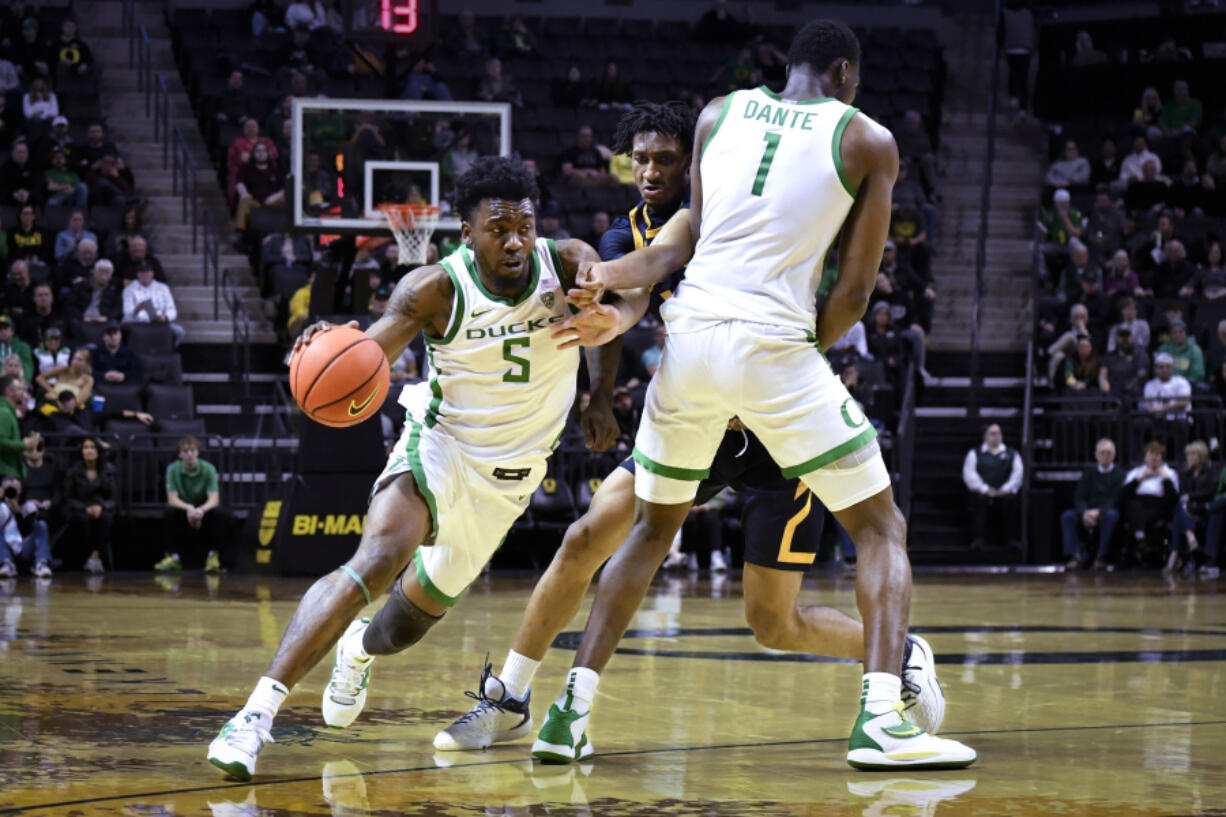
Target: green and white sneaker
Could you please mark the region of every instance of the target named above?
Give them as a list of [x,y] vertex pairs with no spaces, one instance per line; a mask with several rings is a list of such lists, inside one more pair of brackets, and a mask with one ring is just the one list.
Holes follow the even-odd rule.
[[210,744],[207,757],[209,762],[231,777],[241,781],[250,781],[254,775],[257,757],[263,744],[275,742],[270,734],[271,720],[267,715],[255,710],[244,709],[224,725],[217,736]]
[[550,708],[536,740],[532,747],[532,755],[544,763],[563,764],[585,760],[593,756],[594,750],[585,732],[591,714],[590,710],[582,714],[570,709],[562,709],[555,703]]
[[153,569],[156,571],[165,573],[170,572],[178,572],[182,570],[182,564],[180,559],[176,555],[166,554],[163,559],[156,563]]
[[926,640],[918,636],[908,635],[906,639],[901,677],[902,687],[901,698],[907,718],[931,735],[938,734],[945,710],[945,696],[936,675],[935,659],[932,649]]
[[359,661],[349,656],[344,648],[354,638],[361,638],[371,619],[361,618],[352,622],[338,641],[334,666],[329,684],[325,688],[322,698],[322,712],[325,723],[330,727],[348,728],[360,714],[365,705],[373,657],[365,661]]
[[209,574],[222,573],[222,567],[219,555],[217,551],[209,551],[206,558],[205,568],[205,572]]
[[878,715],[862,709],[850,735],[847,761],[851,767],[866,770],[880,770],[898,768],[923,769],[955,769],[970,766],[977,758],[976,751],[959,742],[930,735],[919,726],[905,718],[903,705],[900,701],[893,709]]

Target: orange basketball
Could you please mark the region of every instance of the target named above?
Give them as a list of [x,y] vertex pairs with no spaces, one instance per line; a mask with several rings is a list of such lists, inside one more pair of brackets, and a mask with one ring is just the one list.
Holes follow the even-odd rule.
[[377,413],[387,396],[390,384],[390,367],[386,356],[378,343],[359,330],[348,326],[337,326],[322,331],[314,335],[309,343],[294,355],[290,364],[290,383],[293,396],[305,413],[319,423],[334,427],[347,427],[362,422]]

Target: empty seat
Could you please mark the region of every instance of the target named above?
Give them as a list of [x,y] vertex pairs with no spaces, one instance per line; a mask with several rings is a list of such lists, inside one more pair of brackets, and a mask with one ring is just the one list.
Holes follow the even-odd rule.
[[109,419],[105,425],[105,431],[116,436],[121,447],[152,447],[152,440],[149,429],[140,421],[132,419]]
[[168,447],[177,447],[177,440],[183,437],[192,436],[203,439],[207,432],[205,422],[202,418],[184,419],[167,417],[157,419],[154,428],[161,437],[158,445]]
[[105,398],[105,412],[109,415],[120,417],[125,410],[139,411],[143,409],[141,397],[142,388],[141,384],[117,384],[100,381],[95,384],[94,394]]
[[146,353],[138,355],[145,382],[182,384],[182,360],[180,355],[176,353]]
[[169,325],[165,323],[146,323],[130,322],[123,325],[129,347],[138,354],[161,354],[173,352],[173,337]]
[[148,387],[147,402],[147,411],[159,420],[166,419],[189,419],[194,417],[194,395],[191,387],[187,385],[163,384],[154,383]]
[[575,520],[575,505],[573,495],[568,484],[553,477],[546,477],[532,495],[529,507],[536,527],[546,529],[564,529]]

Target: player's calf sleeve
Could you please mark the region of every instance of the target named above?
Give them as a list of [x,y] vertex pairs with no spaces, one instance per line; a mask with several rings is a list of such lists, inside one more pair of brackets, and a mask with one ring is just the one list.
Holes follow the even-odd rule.
[[418,642],[443,616],[435,617],[422,610],[404,595],[399,578],[397,578],[390,591],[386,603],[373,618],[363,636],[362,647],[370,655],[387,655],[400,652]]

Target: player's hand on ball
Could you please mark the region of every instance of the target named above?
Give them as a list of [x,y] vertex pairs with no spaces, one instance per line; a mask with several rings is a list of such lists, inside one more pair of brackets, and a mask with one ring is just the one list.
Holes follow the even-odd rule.
[[578,346],[602,346],[620,335],[620,323],[618,311],[615,307],[598,303],[594,304],[556,325],[550,334],[553,338],[560,341],[558,349],[566,349]]
[[620,429],[608,398],[593,394],[592,398],[587,408],[580,413],[580,423],[587,447],[595,451],[606,451],[614,444],[620,434]]
[[[310,343],[311,339],[319,333],[335,327],[338,324],[333,324],[327,321],[321,320],[305,328],[294,343],[293,352],[296,353],[304,346]],[[356,329],[359,328],[359,323],[355,320],[343,325]]]

